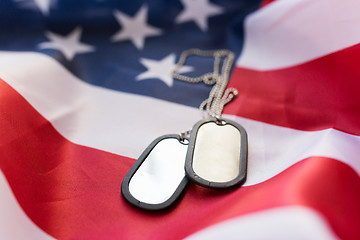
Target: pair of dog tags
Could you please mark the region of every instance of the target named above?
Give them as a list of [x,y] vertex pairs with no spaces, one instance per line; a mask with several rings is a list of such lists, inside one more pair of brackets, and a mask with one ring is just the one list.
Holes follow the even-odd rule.
[[145,150],[134,164],[126,175],[122,183],[121,190],[123,197],[131,204],[143,209],[152,210],[158,210],[166,208],[173,204],[181,195],[188,183],[188,179],[204,187],[211,188],[224,189],[241,186],[244,182],[246,178],[247,158],[247,135],[245,129],[234,121],[214,119],[215,120],[200,121],[194,125],[189,140],[178,135],[165,135],[154,140]]

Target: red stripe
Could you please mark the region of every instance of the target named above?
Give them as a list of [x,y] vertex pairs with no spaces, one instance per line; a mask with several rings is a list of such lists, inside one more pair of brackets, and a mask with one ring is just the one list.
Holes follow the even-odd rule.
[[231,79],[230,86],[237,88],[240,93],[239,97],[225,108],[225,113],[232,114],[277,125],[303,130],[317,130],[329,128],[334,128],[351,134],[360,135],[360,99],[359,95],[360,87],[360,69],[358,65],[360,61],[360,44],[352,47],[306,63],[296,66],[279,70],[267,71],[259,71],[247,69],[239,67],[235,69]]
[[65,139],[14,90],[5,83],[0,80],[0,165],[19,203],[29,217],[44,230],[56,238],[65,239],[180,239],[208,226],[233,217],[278,206],[301,205],[312,207],[320,212],[325,216],[336,233],[343,239],[360,239],[360,204],[360,178],[350,167],[340,162],[326,158],[313,157],[296,164],[275,177],[263,183],[230,191],[209,190],[191,184],[184,197],[175,208],[159,213],[152,213],[141,211],[129,206],[120,196],[120,183],[134,161],[135,160],[102,151],[74,144]]
[[261,4],[261,7],[263,7],[275,1],[276,0],[263,0]]

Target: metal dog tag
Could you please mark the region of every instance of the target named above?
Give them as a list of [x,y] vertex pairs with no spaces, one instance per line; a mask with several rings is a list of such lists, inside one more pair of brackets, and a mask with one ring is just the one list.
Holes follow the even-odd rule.
[[178,135],[165,135],[154,140],[145,150],[131,168],[124,178],[122,183],[121,190],[123,197],[130,203],[137,207],[149,210],[158,210],[166,208],[175,202],[181,194],[188,182],[188,180],[185,175],[184,166],[188,144],[187,140],[182,138]]
[[189,179],[202,186],[212,188],[228,188],[238,186],[244,183],[246,178],[247,160],[247,135],[245,129],[240,125],[235,122],[228,120],[209,120],[196,123],[191,133],[189,145],[185,165],[185,170]]

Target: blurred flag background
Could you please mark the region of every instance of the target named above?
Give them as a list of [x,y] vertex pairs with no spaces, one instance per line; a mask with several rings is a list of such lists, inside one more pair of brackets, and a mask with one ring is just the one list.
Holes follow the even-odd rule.
[[[360,2],[356,0],[279,0],[275,1],[245,0],[144,0],[126,1],[104,0],[1,0],[0,8],[0,239],[305,239],[360,239],[360,96]],[[201,84],[191,84],[172,79],[170,75],[181,53],[191,47],[205,50],[228,49],[237,54],[229,85],[238,89],[239,96],[224,108],[225,117],[243,125],[249,134],[248,178],[244,186],[232,191],[209,190],[191,183],[176,207],[164,211],[152,213],[135,209],[125,202],[120,193],[121,181],[136,159],[152,140],[164,134],[179,133],[192,127],[201,117],[198,107],[208,95],[211,87]],[[196,76],[212,70],[212,59],[191,58],[182,70],[185,75]]]

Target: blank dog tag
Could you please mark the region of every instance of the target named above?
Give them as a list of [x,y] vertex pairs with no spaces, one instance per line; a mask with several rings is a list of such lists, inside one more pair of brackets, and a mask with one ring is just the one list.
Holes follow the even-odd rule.
[[124,178],[122,184],[121,191],[124,198],[130,203],[140,208],[151,210],[158,210],[163,209],[173,204],[180,195],[187,184],[188,181],[185,175],[184,166],[187,149],[187,140],[181,141],[179,135],[165,135],[154,140],[142,154],[134,164]]
[[226,120],[210,120],[208,121],[201,121],[196,124],[192,130],[185,165],[186,175],[193,181],[202,186],[212,188],[227,188],[242,185],[246,179],[247,157],[247,135],[245,129],[240,125],[232,121]]

